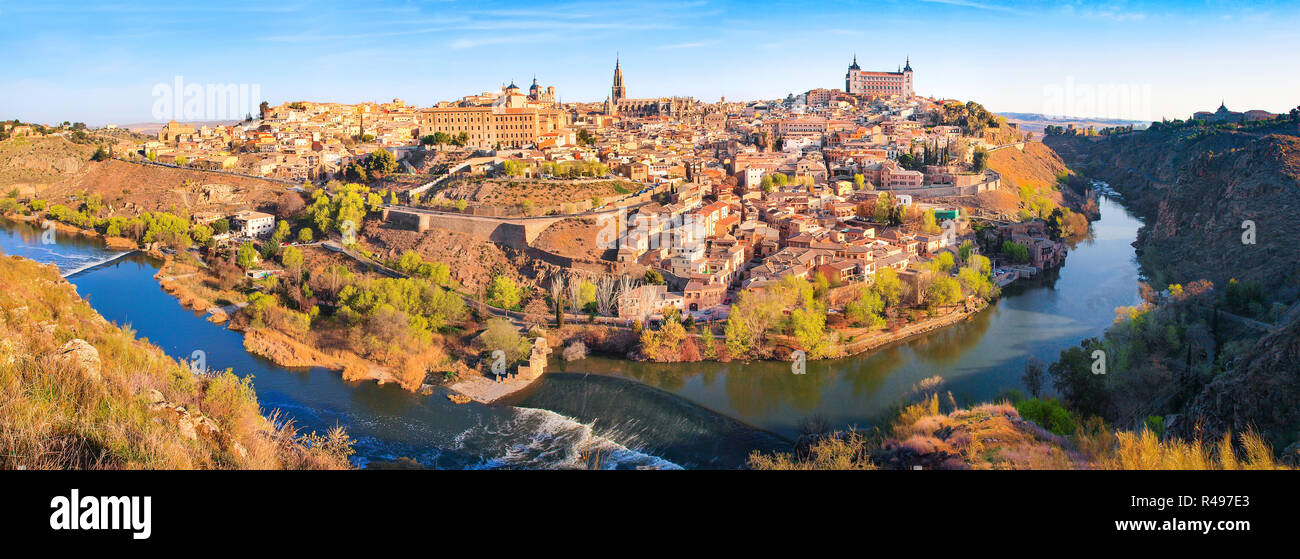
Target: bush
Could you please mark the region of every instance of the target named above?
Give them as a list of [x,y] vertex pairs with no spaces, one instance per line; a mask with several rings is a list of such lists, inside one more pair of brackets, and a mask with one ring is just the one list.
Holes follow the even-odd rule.
[[1047,399],[1030,398],[1015,402],[1014,406],[1022,418],[1032,421],[1055,434],[1063,436],[1069,436],[1075,432],[1077,425],[1075,419],[1057,400]]
[[507,320],[500,318],[492,318],[487,323],[486,327],[478,339],[487,352],[499,350],[504,353],[507,365],[511,365],[520,361],[527,357],[532,349],[531,343],[519,333],[518,329]]

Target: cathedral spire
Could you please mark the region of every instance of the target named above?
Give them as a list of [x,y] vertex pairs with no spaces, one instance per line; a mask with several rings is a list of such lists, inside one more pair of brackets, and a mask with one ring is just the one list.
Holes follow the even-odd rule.
[[623,79],[623,75],[621,69],[621,59],[616,52],[616,66],[614,72],[610,98],[612,103],[617,106],[618,102],[627,97]]

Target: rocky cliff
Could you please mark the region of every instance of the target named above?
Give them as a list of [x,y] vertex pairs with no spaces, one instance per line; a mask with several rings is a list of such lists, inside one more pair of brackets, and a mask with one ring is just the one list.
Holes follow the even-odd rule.
[[1137,245],[1144,269],[1154,284],[1183,283],[1205,278],[1220,286],[1232,279],[1261,281],[1273,300],[1288,303],[1300,297],[1300,229],[1294,224],[1300,204],[1300,131],[1292,124],[1265,133],[1206,128],[1186,128],[1140,132],[1108,137],[1049,137],[1047,142],[1071,167],[1089,177],[1104,180],[1124,196],[1130,209],[1141,215],[1147,225],[1140,230]]
[[[1170,419],[1165,433],[1185,438],[1213,437],[1254,428],[1282,447],[1300,440],[1300,340],[1300,231],[1295,221],[1300,205],[1300,129],[1294,122],[1244,130],[1197,127],[1177,127],[1106,137],[1055,137],[1047,140],[1066,162],[1086,176],[1107,181],[1145,221],[1136,242],[1143,270],[1157,289],[1166,284],[1208,279],[1221,289],[1231,279],[1259,281],[1268,304],[1287,311],[1254,332],[1233,344],[1242,344],[1207,382]],[[1263,312],[1265,322],[1278,316]],[[1170,370],[1180,370],[1178,364],[1168,363]]]
[[1278,329],[1260,338],[1249,351],[1240,356],[1224,373],[1217,376],[1187,405],[1183,413],[1170,419],[1168,431],[1184,438],[1202,437],[1214,438],[1225,432],[1242,433],[1250,428],[1266,434],[1279,445],[1291,445],[1283,453],[1294,458],[1300,436],[1300,312],[1292,312]]

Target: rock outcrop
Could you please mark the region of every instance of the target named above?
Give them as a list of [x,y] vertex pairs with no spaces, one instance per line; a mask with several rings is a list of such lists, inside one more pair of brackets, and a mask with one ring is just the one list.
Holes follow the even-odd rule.
[[102,380],[101,371],[101,363],[98,350],[83,339],[74,339],[69,341],[55,351],[55,359],[61,364],[77,371],[86,378],[96,382]]

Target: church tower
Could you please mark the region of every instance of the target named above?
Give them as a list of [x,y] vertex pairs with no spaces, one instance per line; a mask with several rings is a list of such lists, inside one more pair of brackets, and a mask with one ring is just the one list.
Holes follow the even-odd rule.
[[621,63],[616,56],[616,66],[614,71],[613,82],[610,100],[613,105],[617,106],[618,102],[626,98],[626,94],[621,67]]

